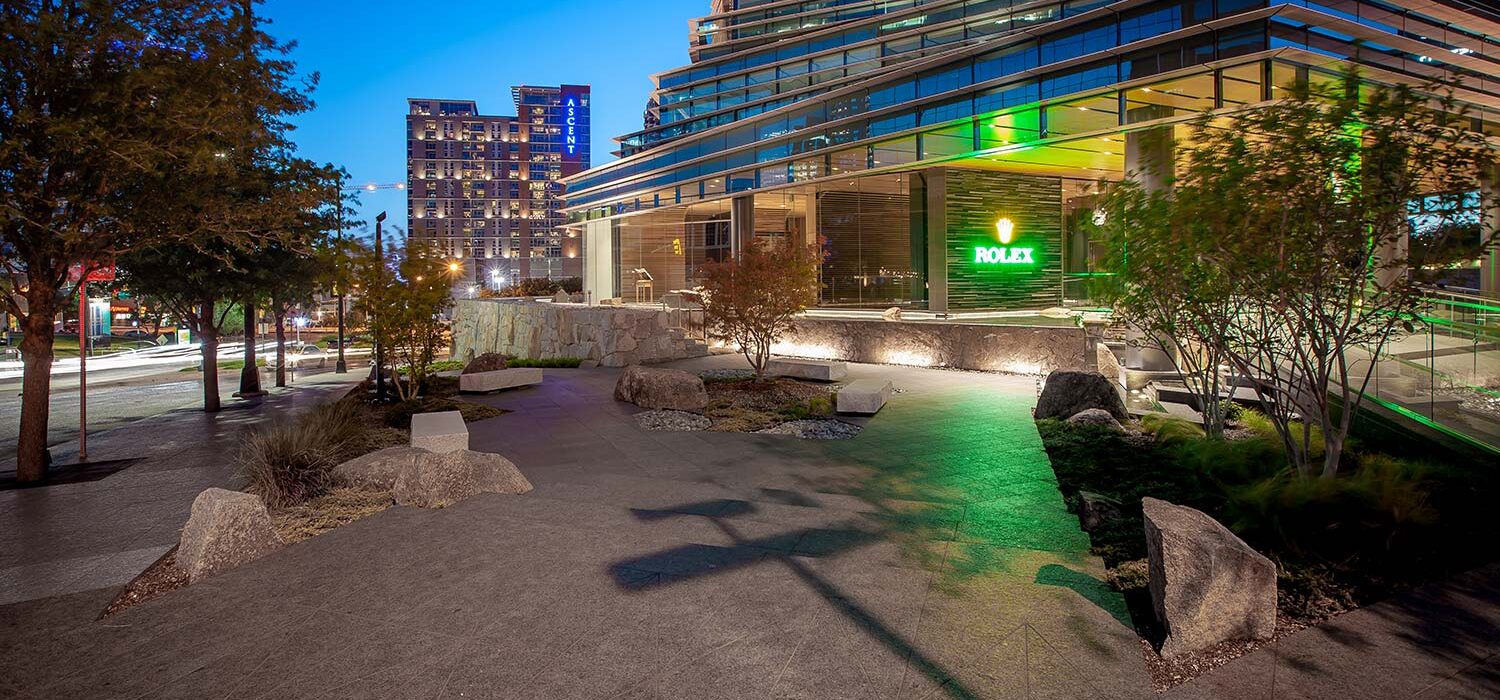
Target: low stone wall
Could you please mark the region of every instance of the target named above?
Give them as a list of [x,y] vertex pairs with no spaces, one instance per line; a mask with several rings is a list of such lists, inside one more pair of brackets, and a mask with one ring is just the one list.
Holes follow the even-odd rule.
[[796,320],[794,331],[772,349],[777,354],[861,362],[938,367],[1044,375],[1056,369],[1091,370],[1094,364],[1088,356],[1088,339],[1084,329],[1072,327],[1041,327],[817,318]]
[[495,352],[529,358],[575,357],[600,366],[620,367],[642,363],[663,362],[708,354],[706,346],[685,338],[675,315],[683,312],[621,307],[609,307],[504,299],[457,300],[454,311],[453,334],[454,357],[465,361],[485,352]]

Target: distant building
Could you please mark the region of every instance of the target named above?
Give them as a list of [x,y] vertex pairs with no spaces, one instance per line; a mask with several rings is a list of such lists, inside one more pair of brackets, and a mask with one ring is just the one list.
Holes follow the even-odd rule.
[[500,287],[529,277],[561,279],[582,274],[582,242],[562,228],[561,178],[587,170],[590,164],[590,87],[565,84],[559,87],[520,86],[512,88],[517,116],[483,116],[474,101],[409,98],[407,121],[408,181],[408,237],[414,242],[429,242],[463,267],[460,285]]

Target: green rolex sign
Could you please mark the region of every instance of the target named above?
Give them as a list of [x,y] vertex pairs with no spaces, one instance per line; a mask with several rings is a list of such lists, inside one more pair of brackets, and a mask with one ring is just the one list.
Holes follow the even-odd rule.
[[1034,249],[1030,247],[1013,247],[1009,245],[1014,237],[1014,223],[1008,218],[1001,218],[997,221],[996,226],[998,238],[1002,246],[975,246],[973,261],[978,264],[997,265],[1027,265],[1036,263],[1033,257]]

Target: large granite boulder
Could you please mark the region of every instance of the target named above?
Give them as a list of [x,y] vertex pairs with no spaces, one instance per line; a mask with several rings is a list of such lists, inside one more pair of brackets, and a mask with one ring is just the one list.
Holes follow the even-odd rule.
[[1127,420],[1129,415],[1117,390],[1104,376],[1096,372],[1057,370],[1048,375],[1034,413],[1036,419],[1055,418],[1066,419],[1088,409],[1102,409],[1118,420]]
[[1275,565],[1213,519],[1198,510],[1147,497],[1143,501],[1149,570],[1149,586],[1155,611],[1168,634],[1160,652],[1164,658],[1198,652],[1230,640],[1268,640],[1275,632],[1277,604],[1277,571]]
[[439,508],[451,505],[471,496],[482,493],[521,494],[532,490],[532,485],[513,463],[499,455],[465,450],[443,453],[427,453],[419,456],[414,465],[399,474],[392,489],[396,504],[429,508]]
[[1117,432],[1124,432],[1124,427],[1117,419],[1106,410],[1097,408],[1091,408],[1079,412],[1069,417],[1065,422],[1076,425],[1096,425],[1108,427]]
[[487,352],[476,357],[467,364],[462,371],[462,374],[471,374],[502,370],[507,368],[508,358],[504,354]]
[[649,409],[675,410],[701,413],[706,409],[708,398],[702,379],[698,375],[680,370],[647,368],[636,365],[625,368],[617,382],[614,394],[615,399]]
[[189,519],[181,534],[175,560],[178,568],[185,572],[192,581],[250,562],[279,548],[283,544],[274,529],[268,511],[259,497],[251,494],[210,487],[200,493],[193,502]]
[[402,445],[391,447],[366,454],[347,461],[333,468],[333,475],[341,485],[353,488],[387,491],[392,489],[399,475],[412,467],[421,455],[430,454],[427,450]]

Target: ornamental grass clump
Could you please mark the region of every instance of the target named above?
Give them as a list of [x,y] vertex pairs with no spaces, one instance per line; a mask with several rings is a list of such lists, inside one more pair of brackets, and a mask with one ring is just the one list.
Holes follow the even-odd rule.
[[294,506],[325,494],[333,485],[332,470],[343,455],[345,445],[361,433],[363,424],[360,407],[353,401],[339,401],[318,406],[277,421],[267,428],[250,433],[243,439],[239,453],[240,471],[248,492],[258,495],[272,509]]

